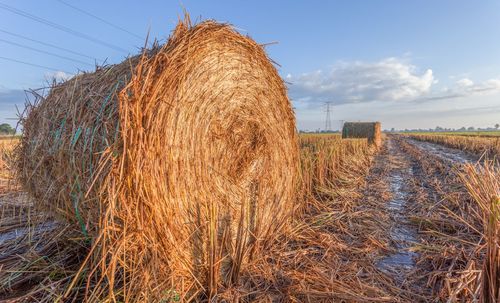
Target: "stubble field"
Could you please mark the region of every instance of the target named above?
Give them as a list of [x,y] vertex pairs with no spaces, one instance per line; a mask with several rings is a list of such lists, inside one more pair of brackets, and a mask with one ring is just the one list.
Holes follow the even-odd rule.
[[[266,301],[329,302],[333,300],[351,302],[393,302],[472,301],[498,297],[499,265],[499,191],[498,146],[495,138],[421,135],[386,135],[381,150],[369,146],[364,139],[343,140],[337,135],[321,135],[309,134],[300,136],[301,185],[298,191],[297,204],[289,225],[270,243],[270,249],[260,253],[258,257],[244,264],[238,283],[218,288],[217,300]],[[12,161],[16,140],[2,140],[0,248],[0,298],[14,302],[43,302],[64,301],[70,298],[81,301],[85,294],[86,269],[79,266],[92,247],[71,223],[62,223],[52,216],[39,211],[17,184],[13,175]],[[187,300],[186,294],[175,289],[165,293],[165,302]],[[117,294],[127,284],[118,285]]]

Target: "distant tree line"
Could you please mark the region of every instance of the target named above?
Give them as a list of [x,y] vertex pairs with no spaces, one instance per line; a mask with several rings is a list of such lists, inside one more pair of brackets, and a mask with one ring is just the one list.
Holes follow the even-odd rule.
[[[466,132],[471,131],[469,132],[480,131],[498,131],[500,128],[500,124],[496,123],[493,127],[481,128],[476,128],[473,126],[465,127],[465,126],[457,129],[455,128],[445,128],[438,126],[434,128],[422,129],[424,128],[412,129],[398,129],[392,128],[389,130],[385,128],[384,132]],[[321,129],[314,130],[299,130],[300,133],[339,133],[341,130],[334,130],[336,131],[330,130],[326,131]]]
[[0,135],[13,135],[17,132],[16,131],[11,125],[7,123],[2,123],[4,124],[0,124]]
[[466,127],[464,126],[460,128],[445,128],[438,126],[434,128],[424,129],[421,128],[417,129],[404,129],[398,130],[394,128],[392,128],[389,130],[385,130],[383,131],[390,132],[467,132],[488,131],[498,131],[500,128],[500,124],[496,123],[493,127],[481,128],[476,128],[473,126]]
[[339,130],[327,130],[329,131],[323,130],[318,129],[316,130],[299,130],[299,133],[324,133],[326,134],[331,133],[338,133],[341,131]]

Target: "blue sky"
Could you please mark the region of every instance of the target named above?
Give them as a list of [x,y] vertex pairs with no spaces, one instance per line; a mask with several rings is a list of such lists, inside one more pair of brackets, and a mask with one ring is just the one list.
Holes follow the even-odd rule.
[[[231,23],[241,32],[249,35],[260,43],[279,42],[267,47],[268,54],[279,64],[279,72],[289,84],[290,94],[296,108],[298,128],[311,130],[324,127],[324,102],[332,102],[333,120],[381,120],[385,128],[454,127],[468,126],[485,127],[500,123],[500,1],[391,1],[210,1],[88,1],[62,0],[67,3],[91,13],[143,38],[149,29],[152,37],[165,40],[186,8],[194,19],[214,19]],[[99,21],[71,8],[57,0],[34,1],[22,0],[0,0],[0,56],[49,67],[54,70],[24,65],[0,59],[0,122],[15,116],[15,105],[23,107],[23,89],[43,87],[52,76],[64,77],[80,70],[91,70],[95,57],[100,64],[104,58],[109,63],[119,63],[128,53],[135,54],[143,44],[143,40]],[[119,51],[63,32],[13,13],[7,8],[20,10],[53,22],[123,49]],[[42,45],[9,34],[20,35],[69,49],[72,53]],[[19,44],[81,61],[77,62],[22,48]]]

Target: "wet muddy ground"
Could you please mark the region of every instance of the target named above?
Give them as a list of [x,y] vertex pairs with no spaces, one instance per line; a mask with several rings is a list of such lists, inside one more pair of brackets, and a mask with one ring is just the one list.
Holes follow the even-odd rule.
[[[424,154],[434,156],[437,161],[442,161],[452,166],[478,161],[478,158],[462,151],[449,148],[436,144],[418,141],[406,138],[397,138],[389,136],[385,143],[385,147],[375,161],[374,166],[385,166],[385,172],[382,177],[388,186],[386,189],[390,198],[385,201],[384,210],[390,222],[387,235],[390,241],[390,250],[383,255],[376,263],[377,268],[392,278],[398,287],[422,294],[422,298],[430,294],[431,290],[426,284],[418,285],[409,285],[414,281],[411,276],[420,270],[416,261],[419,256],[417,247],[421,244],[422,240],[418,225],[412,223],[412,211],[418,199],[414,197],[416,184],[424,185],[429,177],[424,172],[418,161],[402,147],[402,144],[409,144]],[[420,189],[427,191],[430,195],[438,196],[437,192],[432,194],[427,187]],[[426,301],[425,299],[415,299],[415,301]]]
[[392,252],[378,262],[377,265],[379,269],[393,277],[398,284],[404,283],[405,277],[414,268],[417,254],[411,251],[411,246],[417,242],[417,229],[410,224],[406,211],[410,193],[409,187],[406,182],[412,178],[413,172],[411,163],[406,155],[394,141],[388,139],[387,144],[387,154],[378,160],[383,161],[389,168],[386,178],[389,187],[391,198],[385,207],[391,221],[389,232],[389,238],[391,242]]

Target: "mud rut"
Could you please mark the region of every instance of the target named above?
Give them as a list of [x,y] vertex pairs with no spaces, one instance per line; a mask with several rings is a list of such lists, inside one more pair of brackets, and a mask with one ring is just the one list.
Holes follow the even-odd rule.
[[392,276],[399,283],[403,283],[405,277],[408,273],[414,267],[416,254],[409,250],[413,244],[417,242],[417,230],[411,225],[406,213],[408,206],[408,198],[410,194],[407,181],[415,177],[412,164],[409,158],[397,145],[393,140],[387,140],[387,153],[377,160],[383,161],[388,168],[386,179],[387,184],[388,182],[391,197],[384,209],[390,219],[389,237],[393,251],[377,263],[378,268]]
[[[402,148],[401,141],[414,146],[424,153],[428,153],[449,164],[458,165],[477,161],[478,159],[461,151],[449,148],[436,144],[398,137],[398,140],[390,135],[385,142],[385,146],[375,160],[373,172],[383,170],[384,173],[377,172],[374,176],[367,176],[368,188],[370,184],[370,179],[378,179],[377,183],[386,183],[385,189],[389,198],[384,199],[379,206],[384,214],[380,220],[381,229],[385,230],[389,243],[389,250],[374,264],[378,269],[393,279],[396,285],[400,288],[402,293],[411,289],[411,293],[423,295],[420,299],[415,298],[416,301],[424,300],[430,295],[431,289],[425,285],[410,285],[410,277],[418,270],[416,263],[419,254],[412,251],[412,246],[418,245],[421,241],[417,225],[411,223],[410,219],[415,201],[412,196],[415,184],[422,184],[426,182],[415,182],[415,180],[425,180],[426,176],[421,168],[420,163]],[[372,196],[374,191],[367,190],[367,199],[377,199]],[[389,222],[381,222],[388,219]]]

